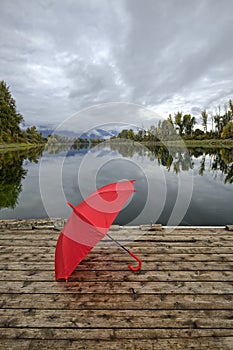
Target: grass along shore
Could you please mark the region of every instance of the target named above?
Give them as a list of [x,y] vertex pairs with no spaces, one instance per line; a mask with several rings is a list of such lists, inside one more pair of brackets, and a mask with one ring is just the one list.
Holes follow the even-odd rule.
[[[233,139],[213,139],[197,140],[193,139],[187,140],[184,139],[180,140],[174,140],[154,141],[139,142],[128,140],[121,139],[113,140],[115,139],[111,140],[105,140],[112,143],[119,142],[122,144],[130,142],[140,143],[146,146],[147,145],[161,146],[178,147],[184,146],[184,144],[188,147],[216,147],[216,148],[220,147],[233,148]],[[45,146],[45,143],[10,143],[8,144],[4,143],[0,143],[0,151],[20,150]]]
[[16,150],[20,150],[32,148],[41,147],[45,145],[44,143],[36,144],[35,142],[34,144],[30,143],[11,143],[7,144],[5,143],[1,143],[0,146],[0,151]]
[[140,142],[131,140],[117,139],[108,141],[112,143],[117,143],[126,144],[130,142],[134,143],[133,142],[147,146],[158,146],[181,147],[185,146],[190,147],[211,147],[221,148],[219,147],[233,148],[233,139],[211,139],[199,140],[191,139],[187,140],[183,139],[177,140],[152,141],[142,141]]

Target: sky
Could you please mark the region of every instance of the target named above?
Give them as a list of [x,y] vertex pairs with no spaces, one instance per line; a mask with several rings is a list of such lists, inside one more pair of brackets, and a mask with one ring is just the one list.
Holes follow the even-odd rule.
[[[198,118],[202,109],[213,110],[219,105],[223,106],[233,95],[233,18],[233,0],[71,0],[1,0],[0,9],[0,80],[6,80],[16,101],[18,111],[22,113],[27,124],[48,125],[55,127],[71,116],[84,110],[94,111],[95,107],[106,103],[111,106],[111,114],[108,108],[102,108],[103,121],[111,122],[133,121],[132,104],[139,105],[140,123],[144,123],[151,116],[149,110],[163,117],[178,111],[189,112]],[[102,120],[93,112],[88,126],[101,124]],[[122,104],[131,108],[120,119],[117,107]],[[144,107],[146,112],[142,113]]]

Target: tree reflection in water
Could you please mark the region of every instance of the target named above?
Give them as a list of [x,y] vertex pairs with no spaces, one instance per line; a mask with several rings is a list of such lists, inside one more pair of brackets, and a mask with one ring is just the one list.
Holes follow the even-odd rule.
[[184,152],[184,148],[170,147],[169,149],[164,146],[150,146],[142,147],[132,143],[112,143],[111,141],[110,146],[112,150],[116,150],[124,157],[132,157],[135,155],[148,156],[152,162],[157,159],[158,164],[167,168],[168,171],[173,171],[177,174],[182,171],[186,171],[194,169],[194,158],[199,159],[199,175],[203,175],[206,170],[206,158],[210,159],[209,167],[208,171],[212,171],[216,177],[221,172],[224,183],[233,183],[233,149],[225,148],[199,148],[201,147],[187,148]]
[[0,208],[13,208],[17,205],[18,197],[22,189],[22,181],[26,176],[27,172],[28,171],[24,169],[23,164],[24,160],[31,162],[37,163],[39,158],[42,154],[43,148],[33,148],[26,150],[21,150],[4,152],[0,152]]

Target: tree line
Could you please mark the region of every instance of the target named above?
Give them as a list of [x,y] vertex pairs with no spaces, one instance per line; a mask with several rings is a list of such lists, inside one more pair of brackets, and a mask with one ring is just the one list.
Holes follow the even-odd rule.
[[58,134],[53,133],[55,134],[49,134],[47,138],[47,142],[45,147],[46,148],[44,149],[50,153],[58,153],[63,150],[73,149],[77,150],[90,148],[94,146],[99,143],[103,142],[105,140],[95,137],[97,138],[92,138],[90,139],[86,137],[82,137],[72,138]]
[[43,137],[41,133],[38,132],[35,126],[28,127],[25,131],[21,129],[20,125],[24,120],[22,114],[18,113],[16,107],[16,103],[14,99],[11,94],[10,90],[5,81],[0,81],[0,144],[3,143],[34,143],[38,144],[42,143],[46,141]]
[[[168,118],[162,121],[158,121],[157,125],[151,125],[148,130],[142,129],[135,131],[132,129],[124,129],[118,134],[117,138],[127,139],[142,142],[166,140],[178,140],[180,137],[187,140],[222,139],[226,139],[233,138],[233,104],[232,100],[229,100],[228,104],[224,106],[223,111],[220,106],[216,109],[216,113],[208,114],[206,110],[202,110],[200,116],[203,129],[198,128],[194,129],[198,119],[190,114],[185,114],[179,111],[172,116],[170,113]],[[211,126],[211,130],[207,130],[207,126],[210,122]],[[117,137],[113,137],[110,139],[114,139]]]

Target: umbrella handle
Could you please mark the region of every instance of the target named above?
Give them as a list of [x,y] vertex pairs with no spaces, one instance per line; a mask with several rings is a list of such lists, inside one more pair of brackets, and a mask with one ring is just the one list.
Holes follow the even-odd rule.
[[140,258],[135,255],[135,254],[130,251],[127,252],[134,258],[134,259],[138,261],[138,266],[134,267],[130,264],[128,264],[129,269],[133,270],[131,271],[136,271],[140,270],[141,266],[142,266],[142,262]]

